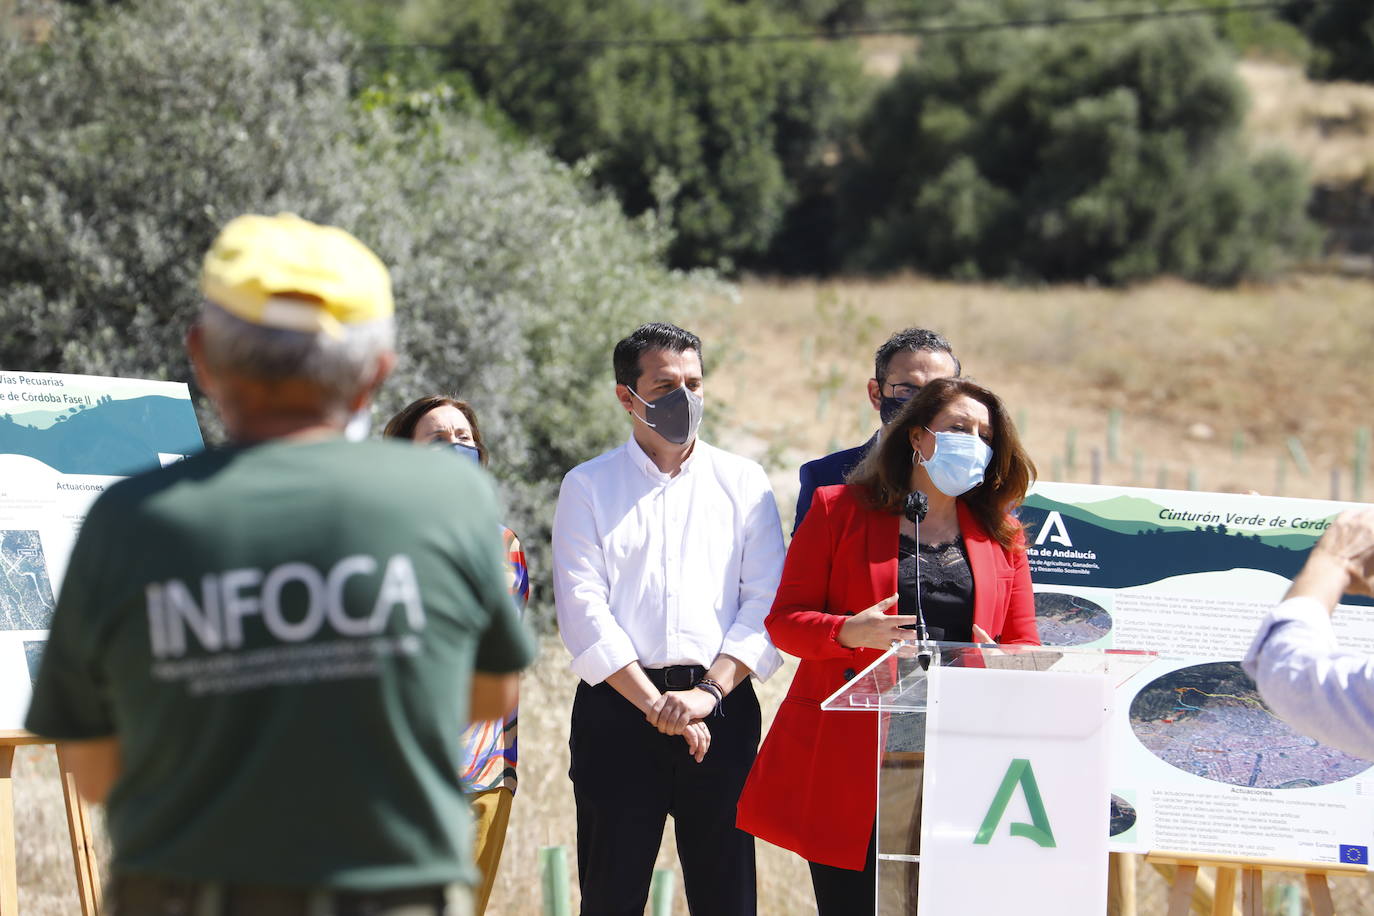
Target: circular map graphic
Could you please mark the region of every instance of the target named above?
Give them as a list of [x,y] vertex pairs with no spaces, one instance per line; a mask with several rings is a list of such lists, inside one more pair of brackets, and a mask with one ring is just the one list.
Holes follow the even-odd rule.
[[1112,794],[1110,800],[1110,819],[1109,836],[1117,836],[1125,832],[1135,825],[1138,816],[1135,807],[1119,796]]
[[1095,642],[1108,634],[1112,626],[1111,616],[1106,610],[1096,603],[1077,596],[1054,592],[1040,592],[1035,594],[1036,622],[1041,642],[1044,646],[1076,646]]
[[1243,672],[1238,662],[1217,662],[1182,668],[1159,677],[1139,692],[1131,704],[1130,723],[1136,738],[1155,756],[1180,770],[1220,783],[1239,786],[1278,789],[1311,787],[1334,783],[1365,772],[1372,764],[1299,734],[1273,714],[1259,697],[1254,682]]

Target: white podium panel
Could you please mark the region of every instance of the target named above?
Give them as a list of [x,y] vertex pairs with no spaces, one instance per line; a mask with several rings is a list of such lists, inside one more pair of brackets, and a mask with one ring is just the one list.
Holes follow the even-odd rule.
[[1099,914],[1105,910],[1108,824],[1108,727],[1113,688],[1153,661],[1151,654],[1080,649],[932,644],[907,643],[891,649],[821,705],[826,711],[875,713],[878,746],[877,865],[877,913],[888,914],[1013,911],[1018,913]]

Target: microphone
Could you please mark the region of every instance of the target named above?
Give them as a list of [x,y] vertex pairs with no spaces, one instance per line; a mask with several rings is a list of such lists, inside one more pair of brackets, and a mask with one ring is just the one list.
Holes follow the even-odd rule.
[[915,525],[915,539],[917,544],[916,567],[916,610],[917,622],[915,626],[918,645],[917,660],[923,671],[928,671],[934,655],[929,643],[929,638],[921,602],[920,579],[920,568],[919,525],[927,514],[929,506],[927,495],[915,489],[906,498],[903,515]]

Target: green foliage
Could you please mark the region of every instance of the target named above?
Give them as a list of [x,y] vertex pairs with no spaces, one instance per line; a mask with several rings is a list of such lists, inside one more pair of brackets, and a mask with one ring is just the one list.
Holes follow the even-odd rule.
[[[1237,0],[1158,0],[1153,4],[1142,3],[1138,0],[1099,0],[1097,7],[1104,12],[1137,12],[1154,8],[1162,11],[1207,9],[1217,11],[1209,16],[1190,16],[1174,20],[1190,28],[1211,30],[1238,54],[1305,63],[1310,50],[1303,33],[1284,18],[1282,8],[1237,10]],[[1296,6],[1305,0],[1295,0],[1291,5]]]
[[1070,29],[954,35],[927,42],[918,58],[882,93],[862,123],[843,193],[844,232],[841,238],[859,267],[884,270],[908,266],[950,276],[1124,282],[1168,272],[1211,284],[1270,274],[1288,259],[1311,251],[1315,235],[1303,213],[1307,190],[1297,163],[1276,153],[1250,159],[1238,140],[1246,102],[1230,57],[1209,30],[1161,21],[1126,30]]
[[1314,49],[1309,69],[1313,76],[1320,79],[1374,82],[1374,5],[1367,0],[1325,0],[1310,8],[1305,4],[1297,5],[1300,12],[1293,17],[1300,21]]
[[778,12],[790,14],[810,26],[828,29],[840,29],[908,22],[917,18],[946,13],[956,0],[761,0],[769,7]]
[[[734,44],[712,43],[710,37],[778,34],[804,27],[757,4],[738,4],[722,0],[570,0],[556,4],[542,0],[434,0],[408,7],[411,34],[451,42],[446,64],[469,75],[484,97],[569,163],[589,157],[596,180],[613,190],[630,215],[663,208],[676,231],[670,258],[680,265],[755,263],[769,250],[796,204],[825,183],[827,151],[840,135],[862,89],[858,61],[851,49],[799,42]],[[617,44],[622,37],[657,39],[701,37],[702,43],[687,45]],[[817,226],[810,235],[793,233],[788,243],[818,246],[826,228]],[[538,43],[562,40],[593,43],[553,49]]]
[[[390,265],[397,296],[400,366],[380,397],[379,420],[420,394],[453,390],[477,405],[512,520],[531,550],[533,572],[546,578],[546,538],[559,479],[566,469],[624,437],[624,420],[610,395],[612,343],[644,319],[676,317],[702,288],[702,281],[660,267],[666,232],[652,217],[630,224],[613,201],[589,193],[587,175],[503,139],[441,89],[428,94],[377,87],[355,100],[349,89],[350,40],[305,21],[286,0],[222,4],[209,0],[145,0],[59,20],[51,40],[42,46],[0,42],[0,365],[22,369],[190,380],[180,338],[199,306],[198,261],[218,228],[237,213],[288,211],[350,228]],[[212,440],[218,428],[204,415]]]
[[[1233,11],[1217,15],[1212,20],[1220,37],[1241,54],[1301,64],[1307,63],[1311,55],[1311,48],[1304,33],[1285,19],[1279,11]],[[1207,0],[1204,5],[1217,7],[1231,5],[1235,0]],[[1175,0],[1180,6],[1198,5],[1197,0]]]
[[[980,22],[1087,17],[1113,13],[1134,14],[1188,10],[1191,14],[1184,20],[1199,28],[1211,28],[1238,52],[1305,62],[1308,55],[1307,41],[1301,30],[1285,19],[1282,8],[1238,10],[1236,0],[1081,0],[996,0],[995,4],[976,5],[956,0],[759,0],[774,8],[789,10],[813,27],[826,29],[951,24],[971,25]],[[1307,11],[1311,0],[1292,0],[1291,8]],[[1212,15],[1190,15],[1199,10],[1216,10]]]

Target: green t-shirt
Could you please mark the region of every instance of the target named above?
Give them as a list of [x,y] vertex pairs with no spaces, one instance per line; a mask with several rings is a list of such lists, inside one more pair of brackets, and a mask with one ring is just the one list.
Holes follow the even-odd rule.
[[531,662],[535,648],[508,593],[496,500],[484,473],[452,456],[404,443],[280,442],[213,452],[113,485],[91,508],[71,556],[26,723],[30,731],[59,740],[118,736],[123,770],[106,803],[116,871],[200,880],[373,890],[477,879],[470,855],[470,817],[459,779],[472,672],[511,673]]

